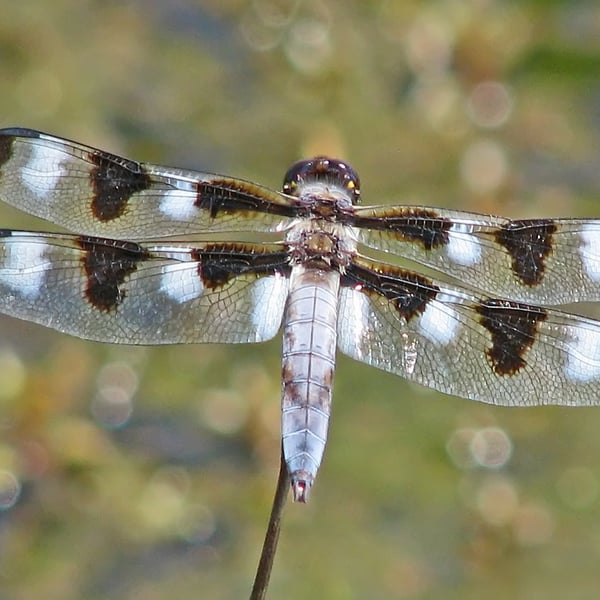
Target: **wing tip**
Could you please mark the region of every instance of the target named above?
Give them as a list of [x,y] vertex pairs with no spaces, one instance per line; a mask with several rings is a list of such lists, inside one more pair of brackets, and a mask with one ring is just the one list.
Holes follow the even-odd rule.
[[6,128],[0,128],[0,135],[5,136],[14,136],[34,138],[41,138],[42,133],[36,130],[20,127],[10,127]]

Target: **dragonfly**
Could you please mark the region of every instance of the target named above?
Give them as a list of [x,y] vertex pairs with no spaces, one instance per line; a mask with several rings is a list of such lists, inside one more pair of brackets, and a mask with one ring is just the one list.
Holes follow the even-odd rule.
[[[560,310],[562,304],[600,301],[600,219],[513,219],[425,206],[361,206],[359,177],[352,167],[342,160],[320,156],[295,163],[286,173],[281,191],[234,177],[132,161],[95,148],[30,129],[0,129],[0,200],[74,233],[0,229],[0,312],[88,340],[121,344],[259,343],[282,333],[282,447],[295,501],[307,501],[323,458],[328,431],[337,350],[354,359],[447,394],[503,406],[566,405],[600,405],[600,321]],[[272,242],[236,241],[257,233]],[[374,259],[375,252],[390,256],[390,262]],[[399,257],[417,270],[394,264]]]

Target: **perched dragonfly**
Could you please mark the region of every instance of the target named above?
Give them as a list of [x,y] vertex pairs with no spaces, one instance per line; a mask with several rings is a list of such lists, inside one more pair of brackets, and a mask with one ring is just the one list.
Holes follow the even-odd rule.
[[[306,502],[325,450],[331,402],[336,349],[351,357],[445,393],[499,405],[522,406],[553,404],[576,406],[600,404],[600,322],[545,307],[581,301],[600,301],[600,219],[552,219],[518,220],[419,206],[359,206],[359,177],[349,165],[337,159],[319,157],[295,163],[285,175],[282,192],[232,177],[134,162],[94,148],[27,129],[0,130],[0,200],[69,229],[75,234],[0,230],[0,312],[90,340],[123,344],[232,343],[262,342],[275,336],[283,323],[282,414],[283,448],[295,499]],[[441,273],[451,283],[359,254],[358,246],[388,252]],[[229,234],[233,232],[275,233],[281,238],[271,243],[201,241],[202,234]]]

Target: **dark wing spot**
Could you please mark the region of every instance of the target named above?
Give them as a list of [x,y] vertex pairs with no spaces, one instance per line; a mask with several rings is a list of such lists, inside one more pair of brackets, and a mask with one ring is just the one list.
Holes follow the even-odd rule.
[[539,307],[500,299],[489,299],[479,305],[476,309],[480,316],[480,323],[491,335],[491,347],[485,351],[490,364],[497,375],[514,375],[526,366],[525,355],[535,342],[538,324],[548,318],[545,310]]
[[388,231],[396,235],[399,239],[420,244],[426,251],[447,245],[448,241],[448,231],[452,226],[452,220],[440,216],[435,210],[427,209],[390,207],[389,211],[381,213],[376,217],[365,217],[350,213],[340,216],[339,220],[353,226],[375,230]]
[[2,135],[0,138],[0,167],[10,160],[12,154],[12,150],[13,142],[15,138],[12,136]]
[[211,218],[215,218],[221,214],[228,214],[243,213],[248,211],[282,215],[292,217],[298,214],[299,209],[292,205],[280,204],[271,201],[268,197],[264,197],[260,187],[242,180],[213,179],[209,182],[198,182],[197,187],[197,198],[195,204],[200,209],[207,210],[210,214]]
[[133,194],[149,188],[151,184],[150,176],[144,171],[140,164],[105,152],[96,151],[89,154],[89,159],[95,166],[90,173],[90,179],[93,191],[93,196],[91,209],[95,217],[100,221],[107,222],[119,217],[124,213],[128,202]]
[[389,300],[395,307],[400,317],[409,322],[413,317],[421,315],[425,311],[427,304],[437,296],[439,288],[425,277],[416,273],[393,267],[385,267],[381,265],[374,269],[351,263],[342,276],[341,285],[349,287],[359,286],[367,293],[375,293]]
[[87,299],[94,307],[103,312],[108,312],[117,308],[124,300],[126,293],[121,287],[127,277],[137,269],[138,263],[149,258],[148,252],[137,244],[131,242],[81,236],[78,240],[79,245],[85,252],[82,262],[87,278],[87,283],[85,293]]
[[503,227],[496,233],[495,238],[508,252],[512,260],[512,269],[516,277],[525,284],[531,286],[537,285],[542,281],[546,265],[546,260],[552,251],[552,237],[556,230],[556,225],[551,219],[542,219],[538,220],[516,220]]
[[267,250],[261,251],[261,246],[255,244],[229,243],[220,243],[208,244],[201,250],[195,250],[193,254],[195,260],[199,261],[199,274],[206,289],[214,289],[225,285],[234,278],[246,274],[251,274],[257,277],[266,276],[277,273],[288,275],[290,270],[288,253],[284,251],[278,252]]

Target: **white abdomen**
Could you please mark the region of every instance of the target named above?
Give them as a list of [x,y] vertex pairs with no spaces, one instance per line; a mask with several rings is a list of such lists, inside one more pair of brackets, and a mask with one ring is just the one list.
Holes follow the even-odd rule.
[[308,492],[322,460],[326,441],[332,396],[333,376],[335,366],[337,313],[340,273],[336,270],[324,270],[298,265],[293,267],[284,322],[282,379],[283,383],[282,404],[282,423],[283,451],[292,483],[295,500],[306,501]]

